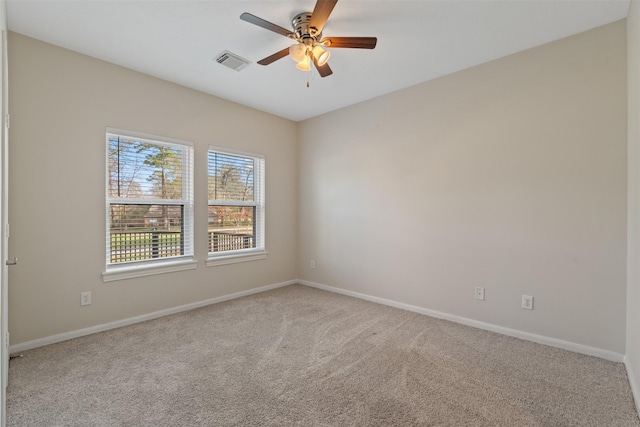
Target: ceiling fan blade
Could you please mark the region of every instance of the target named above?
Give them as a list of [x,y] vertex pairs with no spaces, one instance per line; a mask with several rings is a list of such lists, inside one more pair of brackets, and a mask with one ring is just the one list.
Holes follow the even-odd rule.
[[338,0],[317,0],[316,4],[312,13],[308,26],[317,30],[317,34],[321,32]]
[[289,37],[292,33],[291,31],[258,17],[249,13],[245,12],[240,15],[240,19],[266,29],[287,37]]
[[351,48],[374,49],[377,43],[377,37],[328,37],[323,39],[319,42],[330,48]]
[[267,57],[257,62],[258,64],[266,66],[288,55],[289,55],[289,47],[286,48]]
[[330,75],[333,73],[328,63],[323,64],[325,65],[319,66],[317,62],[316,58],[312,56],[314,64],[319,73],[321,77],[325,77]]

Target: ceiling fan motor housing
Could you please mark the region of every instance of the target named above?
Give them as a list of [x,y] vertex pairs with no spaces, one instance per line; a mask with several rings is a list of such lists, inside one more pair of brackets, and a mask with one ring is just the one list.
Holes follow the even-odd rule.
[[312,46],[316,44],[322,37],[322,31],[318,32],[317,29],[308,25],[311,19],[312,12],[304,12],[300,13],[293,18],[292,23],[293,28],[298,40],[308,46]]

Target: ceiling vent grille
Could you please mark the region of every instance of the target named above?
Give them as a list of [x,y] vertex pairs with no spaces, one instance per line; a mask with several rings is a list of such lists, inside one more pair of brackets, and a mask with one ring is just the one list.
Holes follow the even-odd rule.
[[247,67],[251,62],[239,56],[228,51],[223,51],[216,59],[217,62],[230,68],[234,70],[239,71]]

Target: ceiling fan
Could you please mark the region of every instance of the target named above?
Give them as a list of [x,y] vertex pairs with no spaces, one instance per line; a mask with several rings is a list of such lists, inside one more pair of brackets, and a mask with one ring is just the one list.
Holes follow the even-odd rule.
[[328,48],[349,48],[374,49],[377,42],[377,37],[322,37],[322,31],[328,19],[338,0],[317,0],[313,12],[305,12],[297,14],[292,21],[293,32],[246,12],[241,15],[240,19],[295,40],[295,44],[258,61],[258,64],[266,66],[288,55],[297,63],[297,68],[304,71],[310,71],[312,61],[322,78],[331,75],[332,71],[327,62],[330,55]]

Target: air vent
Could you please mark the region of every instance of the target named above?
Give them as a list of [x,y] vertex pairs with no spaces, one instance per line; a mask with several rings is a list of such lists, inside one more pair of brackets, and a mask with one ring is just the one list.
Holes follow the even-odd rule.
[[227,51],[222,52],[216,59],[217,62],[230,68],[234,70],[239,71],[247,67],[251,62],[237,55]]

